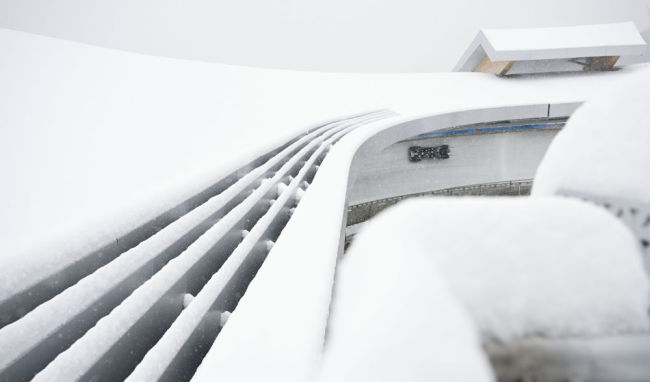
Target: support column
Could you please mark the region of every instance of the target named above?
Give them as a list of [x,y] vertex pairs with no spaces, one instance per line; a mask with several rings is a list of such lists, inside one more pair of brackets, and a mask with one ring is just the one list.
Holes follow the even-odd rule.
[[505,76],[512,67],[516,61],[491,61],[487,55],[483,60],[474,70],[474,72],[482,72],[494,74],[500,76]]

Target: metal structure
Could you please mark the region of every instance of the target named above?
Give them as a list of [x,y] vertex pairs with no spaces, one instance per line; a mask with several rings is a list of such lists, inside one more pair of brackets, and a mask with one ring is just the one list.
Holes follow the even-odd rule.
[[[214,340],[227,316],[235,307],[299,202],[299,194],[306,190],[331,146],[356,126],[391,115],[381,111],[338,120],[319,127],[258,158],[217,182],[213,186],[127,235],[86,256],[82,262],[62,270],[59,274],[46,276],[41,282],[2,303],[3,326],[0,330],[0,381],[44,380],[72,380],[115,381],[127,378],[134,370],[152,368],[160,372],[159,379],[174,381],[189,380]],[[168,365],[147,362],[145,354],[168,351],[159,344],[178,330],[183,330],[181,346],[166,359]],[[80,361],[75,355],[80,353],[87,355]]]

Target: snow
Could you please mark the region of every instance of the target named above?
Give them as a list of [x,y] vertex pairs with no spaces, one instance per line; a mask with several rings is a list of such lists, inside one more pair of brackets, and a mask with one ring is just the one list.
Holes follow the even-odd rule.
[[201,0],[190,3],[174,0],[160,0],[140,3],[124,0],[93,2],[78,0],[24,0],[0,2],[0,26],[45,35],[102,46],[154,55],[271,68],[331,72],[418,72],[449,71],[480,27],[558,26],[633,20],[640,29],[650,26],[647,8],[650,2],[646,0],[555,0],[533,1],[494,0],[489,2],[473,0],[456,0],[452,2],[414,0],[377,2],[337,0],[297,1],[293,0],[229,2],[227,6],[220,2]]
[[[108,315],[99,320],[87,333],[61,354],[35,377],[34,381],[65,380],[72,380],[83,376],[121,338],[148,312],[185,277],[189,275],[192,268],[210,253],[210,249],[219,243],[221,239],[243,219],[248,211],[262,199],[287,172],[324,138],[320,136],[311,140],[287,161],[268,182],[264,182],[250,195],[209,229],[178,256],[171,260],[158,272],[137,289]],[[137,267],[125,267],[124,262],[131,257],[122,256],[82,281],[92,287],[92,282],[106,269],[122,272],[122,279],[128,275],[127,271]],[[68,304],[59,300],[51,300],[30,313],[44,313],[46,305],[51,308],[68,308]],[[329,137],[350,129],[346,124],[327,130],[322,136]],[[56,298],[76,292],[77,296],[85,291],[71,287]],[[200,295],[195,297],[188,309],[198,304]],[[249,243],[254,241],[250,231],[244,240]],[[225,192],[212,199],[219,200],[229,192]],[[17,336],[6,336],[10,340],[16,340]],[[108,288],[95,288],[101,292]],[[119,278],[115,276],[107,279],[111,280]],[[255,170],[247,175],[257,174]],[[136,261],[145,261],[136,257]],[[23,319],[17,323],[22,324]]]
[[[220,208],[250,182],[257,172],[252,170],[248,175],[223,193],[212,198],[205,203],[163,229],[158,234],[126,252],[121,256],[80,281],[27,314],[20,320],[0,329],[0,365],[5,366],[32,350],[37,346],[50,338],[68,322],[79,317],[87,310],[99,303],[135,275],[148,273],[151,262],[159,259],[166,249],[170,247],[186,234]],[[11,280],[10,275],[4,275],[3,281]],[[2,293],[10,293],[10,289],[3,289]]]
[[[180,314],[155,347],[151,349],[129,378],[133,381],[158,379],[165,370],[171,363],[177,353],[186,342],[196,327],[209,312],[220,308],[215,306],[216,301],[220,296],[230,280],[234,277],[249,253],[262,237],[277,214],[289,203],[294,192],[318,157],[326,148],[330,141],[350,131],[356,126],[350,126],[337,132],[324,141],[315,139],[310,145],[318,145],[318,149],[312,153],[308,159],[299,161],[304,164],[300,171],[278,198],[278,202],[258,221],[243,241],[228,258],[216,274],[212,276],[208,282],[194,300],[194,304]],[[302,154],[293,157],[277,174],[275,178],[280,179],[285,176],[283,169],[292,167]],[[271,240],[263,240],[268,252],[275,245]],[[222,324],[229,319],[230,314],[225,315],[220,316]],[[306,147],[301,152],[308,152],[311,147]]]
[[[0,365],[7,364],[30,351],[41,342],[50,337],[67,322],[77,317],[107,296],[131,277],[149,272],[148,265],[164,256],[166,250],[182,240],[186,235],[240,194],[254,186],[257,180],[276,164],[281,162],[287,155],[304,143],[313,145],[312,139],[328,128],[324,127],[316,130],[293,143],[263,164],[251,170],[230,187],[169,225],[147,240],[126,252],[116,259],[80,281],[75,285],[41,305],[13,324],[0,329],[0,356]],[[261,198],[273,183],[265,182],[240,206],[235,210],[244,211]],[[224,224],[232,224],[231,217],[220,220],[221,225],[211,228],[217,231]],[[334,127],[332,131],[324,132],[330,135],[345,127]],[[10,294],[11,289],[7,288],[0,291],[5,294]],[[9,274],[2,281],[12,280]],[[16,280],[24,283],[27,278]]]
[[[0,170],[4,185],[0,190],[0,240],[2,244],[0,291],[8,294],[113,239],[193,194],[254,157],[304,131],[334,117],[387,107],[409,119],[420,115],[515,104],[582,101],[612,89],[647,66],[630,67],[611,73],[595,73],[572,76],[526,77],[504,80],[477,73],[381,75],[302,73],[245,68],[143,56],[0,29],[0,49],[6,53],[0,63]],[[285,375],[287,380],[304,380],[320,358],[343,219],[349,167],[356,150],[369,137],[399,119],[362,127],[334,146],[265,263],[219,338],[233,363],[221,363],[223,375],[237,376],[242,370],[257,377]],[[216,349],[208,355],[202,367],[220,363]]]
[[642,53],[645,48],[645,42],[632,21],[621,23],[586,25],[546,28],[495,29],[483,29],[482,32],[495,51],[555,50],[560,49],[569,50],[573,48],[598,47],[608,46],[613,47],[625,47],[634,46],[640,48]]
[[188,293],[184,293],[186,294],[183,294],[183,307],[186,308],[190,305],[194,298],[194,296]]
[[220,324],[222,328],[227,322],[231,314],[231,312],[227,311],[223,312],[222,312],[220,316]]
[[586,103],[574,113],[563,130],[559,133],[549,147],[537,171],[532,191],[533,195],[552,195],[562,190],[590,194],[598,196],[620,198],[642,203],[650,203],[650,177],[647,172],[650,165],[650,151],[647,146],[650,141],[650,115],[648,108],[650,97],[650,70],[644,70],[613,88]]
[[468,106],[481,107],[515,103],[580,101],[636,71],[635,67],[605,75],[503,81],[480,74],[334,74],[255,69],[139,55],[0,29],[0,47],[6,54],[0,64],[0,174],[4,180],[0,193],[0,239],[4,245],[0,265],[6,270],[0,291],[14,291],[98,248],[189,197],[237,167],[321,121],[358,112],[389,107],[406,115]]
[[301,200],[304,194],[304,190],[300,188],[298,188],[295,193],[295,199],[298,203]]
[[623,56],[622,62],[644,62],[643,56],[647,48],[646,43],[633,22],[609,24],[580,25],[566,27],[509,29],[481,29],[454,67],[455,71],[472,71],[487,55],[491,61],[538,61],[533,63],[517,62],[509,73],[522,73],[558,71],[581,71],[582,67],[573,63],[549,60],[605,56]]
[[[114,276],[102,281],[101,277],[91,275],[84,280],[91,285],[96,285],[98,279],[102,284],[108,280],[118,284],[128,273],[124,269],[136,271],[148,261],[155,257],[160,255],[163,250],[178,240],[210,216],[243,191],[251,188],[254,182],[261,176],[279,162],[289,153],[316,136],[327,127],[316,130],[309,134],[299,139],[261,165],[252,169],[226,190],[188,213],[159,232],[157,236],[143,242],[125,253],[125,258],[103,267],[101,272],[114,272]],[[0,289],[0,298],[10,296],[15,291],[41,276],[37,271],[26,275],[20,274],[8,274],[0,280],[6,286]],[[69,256],[51,265],[60,267],[74,261],[75,257]],[[88,303],[95,300],[96,296],[81,292],[85,296],[82,300]],[[109,289],[91,289],[97,292],[101,290],[104,292]],[[43,266],[43,264],[34,264],[31,266]]]
[[226,380],[246,381],[259,380],[306,381],[314,376],[314,367],[320,360],[331,292],[343,214],[348,169],[356,148],[374,131],[373,126],[391,126],[394,118],[384,120],[357,128],[336,144],[322,162],[321,167],[279,237],[224,328],[222,330],[194,376],[194,381],[211,380],[215,374]]
[[284,183],[280,182],[277,186],[277,189],[278,195],[280,194],[286,189],[287,185]]
[[[317,96],[305,96],[313,85],[301,79],[309,75],[278,71],[270,72],[262,70],[151,57],[100,48],[1,29],[0,48],[4,52],[0,65],[0,174],[4,181],[0,193],[0,241],[4,244],[0,267],[5,270],[0,290],[9,292],[33,281],[33,277],[48,274],[103,245],[207,187],[224,175],[319,122],[364,109],[368,102],[329,104],[317,102]],[[278,97],[278,89],[294,89],[285,97]]]
[[414,224],[408,224],[402,229],[384,225],[384,229],[379,228],[385,220],[380,220],[360,236],[339,266],[335,288],[335,299],[331,313],[320,381],[494,381],[491,369],[481,346],[480,335],[471,318],[452,293],[433,256],[426,251],[409,251],[409,244],[397,236]]
[[[372,148],[379,150],[392,142],[425,132],[429,129],[443,128],[448,121],[474,123],[472,118],[490,118],[511,119],[524,109],[526,114],[537,109],[527,107],[504,112],[495,109],[490,114],[483,111],[475,114],[466,112],[479,104],[469,105],[466,97],[464,104],[451,103],[430,112],[434,117],[429,125],[421,121],[422,115],[399,116],[360,127],[337,143],[322,163],[321,167],[274,247],[247,290],[227,326],[222,331],[197,372],[194,381],[209,380],[213,374],[236,380],[255,380],[264,379],[290,381],[304,381],[314,377],[315,366],[320,362],[326,329],[341,235],[344,227],[346,195],[350,187],[356,180],[351,164],[369,147],[367,143],[372,141]],[[545,77],[543,81],[532,81],[538,86],[535,92],[520,92],[517,96],[538,95],[553,77]],[[547,99],[563,98],[576,88],[566,87],[564,92],[555,93]],[[629,232],[615,222],[615,230],[629,239]],[[513,103],[512,93],[504,91],[501,95]],[[636,251],[635,243],[628,241],[624,245]],[[514,79],[499,83],[516,84],[520,80]],[[596,78],[589,74],[578,78]],[[648,283],[642,273],[642,283]],[[562,76],[564,80],[575,77]]]
[[[369,221],[353,242],[341,266],[342,271],[357,256],[362,257],[364,266],[372,269],[374,256],[406,257],[405,264],[412,258],[426,257],[435,271],[447,280],[453,293],[467,310],[480,330],[484,340],[510,341],[527,336],[580,337],[647,331],[650,325],[647,314],[650,287],[634,237],[620,221],[600,208],[582,202],[560,198],[541,198],[422,198],[404,202]],[[392,280],[407,280],[417,278],[422,289],[438,288],[436,284],[429,286],[415,260],[415,266],[396,266],[396,275],[385,275]],[[363,272],[359,271],[349,278],[358,280],[336,288],[344,294],[365,288]],[[382,300],[387,308],[396,302],[388,297]],[[419,305],[423,301],[415,297],[408,306]],[[435,305],[428,315],[436,314]],[[383,326],[379,317],[374,324]],[[409,311],[400,311],[400,315],[407,315]]]

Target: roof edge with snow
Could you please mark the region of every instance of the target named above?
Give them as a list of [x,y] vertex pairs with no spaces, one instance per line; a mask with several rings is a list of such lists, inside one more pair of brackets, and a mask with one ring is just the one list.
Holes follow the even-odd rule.
[[499,75],[522,73],[536,73],[560,71],[593,70],[610,70],[621,56],[640,56],[645,53],[646,43],[633,22],[548,28],[504,29],[485,29],[480,31],[469,46],[455,67],[453,71],[469,71],[487,72]]

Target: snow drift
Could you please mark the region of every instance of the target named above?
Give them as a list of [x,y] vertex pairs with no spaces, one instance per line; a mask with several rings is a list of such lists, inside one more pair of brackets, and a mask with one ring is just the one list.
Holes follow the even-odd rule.
[[412,381],[485,382],[494,380],[487,358],[481,348],[479,333],[469,315],[450,291],[444,276],[437,265],[435,256],[427,256],[426,250],[410,251],[408,239],[397,236],[404,233],[404,229],[396,229],[390,224],[382,225],[389,230],[381,230],[382,224],[396,221],[379,219],[354,244],[339,269],[328,333],[320,381]]
[[[420,325],[454,325],[438,320],[435,305],[426,311],[419,310],[428,302],[419,295],[404,293],[394,298],[388,291],[408,288],[412,279],[417,279],[420,289],[436,289],[442,276],[449,283],[451,290],[471,315],[485,340],[509,341],[525,336],[541,335],[551,337],[574,336],[594,336],[617,333],[645,331],[650,327],[647,315],[649,284],[634,237],[624,225],[602,209],[578,201],[550,198],[529,198],[453,199],[442,198],[405,202],[373,219],[353,243],[340,267],[342,271],[338,299],[356,301],[355,305],[335,302],[334,313],[333,339],[340,330],[346,334],[358,315],[367,315],[365,310],[382,301],[386,311],[368,323],[367,333],[377,326],[392,330],[396,323],[390,319],[391,315],[401,316],[407,324],[413,315],[430,317]],[[366,345],[368,351],[385,352],[391,351],[380,341]],[[374,265],[389,256],[391,266]],[[381,272],[382,277],[374,276],[372,272]],[[390,286],[380,284],[385,280]]]
[[551,195],[563,190],[627,199],[648,204],[650,200],[650,151],[647,147],[650,143],[650,70],[645,69],[626,81],[621,81],[617,86],[587,102],[574,113],[563,130],[559,133],[549,147],[538,169],[532,193],[536,195]]

